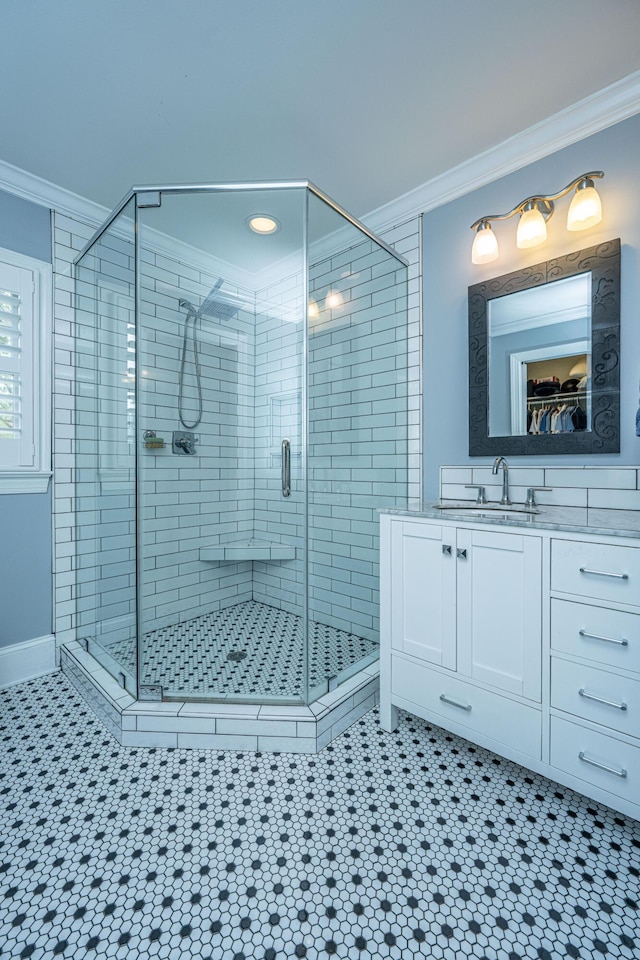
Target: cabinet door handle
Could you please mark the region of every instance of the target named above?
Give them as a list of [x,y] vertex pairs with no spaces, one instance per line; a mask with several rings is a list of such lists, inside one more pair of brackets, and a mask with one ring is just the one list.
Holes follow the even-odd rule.
[[469,704],[464,704],[449,698],[443,693],[439,696],[440,701],[441,701],[468,712],[472,711],[472,706]]
[[442,553],[445,555],[451,556],[452,554],[452,546],[450,545],[443,544],[442,547]]
[[458,559],[467,559],[467,550],[464,548],[457,548],[456,554]]
[[592,694],[587,693],[582,687],[578,692],[582,698],[593,701],[625,711],[627,710],[627,705],[625,702],[619,703],[602,698]]
[[579,629],[579,634],[581,637],[599,640],[602,641],[612,643],[623,646],[628,646],[628,640],[625,638],[620,639],[608,637],[603,635],[596,635],[589,633],[583,629]]
[[590,569],[583,567],[578,568],[582,574],[595,575],[624,580],[628,580],[630,576],[626,573],[615,573],[604,571]]
[[580,751],[578,756],[581,761],[604,771],[615,775],[621,778],[627,778],[627,773],[626,769],[622,768],[620,770],[613,768],[587,757],[583,751]]

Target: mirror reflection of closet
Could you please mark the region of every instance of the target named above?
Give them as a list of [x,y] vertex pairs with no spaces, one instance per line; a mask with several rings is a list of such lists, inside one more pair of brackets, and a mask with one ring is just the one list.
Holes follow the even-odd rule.
[[585,432],[591,429],[590,381],[591,373],[591,272],[581,274],[489,300],[488,316],[489,376],[491,384],[491,402],[489,406],[489,437]]

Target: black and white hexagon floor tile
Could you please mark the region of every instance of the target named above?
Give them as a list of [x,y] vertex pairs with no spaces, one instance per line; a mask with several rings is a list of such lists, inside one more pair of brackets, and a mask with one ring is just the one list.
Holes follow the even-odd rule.
[[397,733],[384,734],[372,712],[317,756],[129,748],[119,747],[60,674],[11,688],[1,694],[0,819],[0,958],[153,958],[206,960],[279,960],[286,957],[482,959],[501,960],[575,958],[634,958],[640,956],[640,825],[445,732],[404,714]]

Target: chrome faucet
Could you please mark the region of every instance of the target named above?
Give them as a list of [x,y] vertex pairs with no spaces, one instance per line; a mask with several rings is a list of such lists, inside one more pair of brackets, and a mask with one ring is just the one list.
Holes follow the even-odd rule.
[[503,479],[502,496],[500,501],[501,505],[507,506],[511,505],[511,501],[509,497],[509,486],[508,465],[506,459],[501,456],[495,458],[493,465],[492,472],[493,475],[497,475],[500,466],[502,466],[503,472]]

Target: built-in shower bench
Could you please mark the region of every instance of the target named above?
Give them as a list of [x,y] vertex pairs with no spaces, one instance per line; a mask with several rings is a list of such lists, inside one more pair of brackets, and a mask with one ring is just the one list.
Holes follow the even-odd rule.
[[276,560],[286,560],[295,559],[295,547],[291,545],[251,538],[244,540],[239,540],[213,546],[201,547],[199,557],[201,561],[231,561]]

